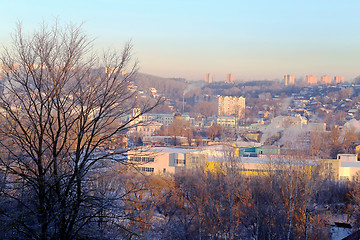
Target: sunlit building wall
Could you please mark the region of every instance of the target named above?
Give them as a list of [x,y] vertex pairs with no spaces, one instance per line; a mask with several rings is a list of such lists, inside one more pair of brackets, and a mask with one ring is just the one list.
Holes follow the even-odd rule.
[[313,75],[306,75],[306,83],[312,85],[318,84],[317,83],[317,77]]
[[284,80],[285,86],[292,85],[296,84],[295,83],[295,77],[294,75],[290,75],[288,74],[284,76]]
[[213,75],[211,73],[207,73],[206,75],[205,73],[205,82],[210,83],[214,82],[213,81]]
[[332,78],[329,76],[323,75],[325,76],[321,76],[321,84],[331,84],[331,82]]
[[233,74],[230,73],[226,75],[226,83],[233,83],[234,82],[234,78]]
[[221,96],[218,96],[217,102],[218,110],[218,116],[225,116],[223,115],[229,116],[233,115],[238,117],[238,119],[242,119],[245,118],[245,98],[243,97],[222,96]]
[[335,76],[334,79],[334,83],[344,83],[344,77],[342,76]]

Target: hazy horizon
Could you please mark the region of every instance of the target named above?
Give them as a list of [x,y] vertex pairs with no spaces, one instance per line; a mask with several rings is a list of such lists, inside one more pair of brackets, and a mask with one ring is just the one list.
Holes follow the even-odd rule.
[[14,30],[17,22],[22,21],[26,32],[32,32],[43,21],[51,25],[57,17],[61,23],[71,22],[77,24],[84,22],[84,29],[90,38],[95,38],[95,48],[99,50],[119,47],[130,38],[134,45],[134,56],[139,59],[141,72],[163,77],[176,77],[191,80],[203,80],[205,73],[212,73],[215,81],[223,81],[227,73],[232,73],[235,80],[282,79],[285,74],[291,74],[298,78],[303,78],[309,74],[319,77],[323,75],[333,76],[337,75],[344,76],[346,81],[351,81],[360,74],[357,63],[360,53],[360,34],[357,30],[360,25],[360,18],[357,12],[360,2],[350,1],[343,3],[336,1],[303,1],[299,2],[281,1],[227,1],[223,2],[213,1],[129,1],[107,0],[75,1],[39,1],[33,2],[19,0],[2,2],[3,11],[0,17],[0,42],[7,47],[11,40],[10,35]]

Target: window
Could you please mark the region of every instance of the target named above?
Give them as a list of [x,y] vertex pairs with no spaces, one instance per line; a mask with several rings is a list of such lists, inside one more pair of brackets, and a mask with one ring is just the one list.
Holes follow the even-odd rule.
[[139,162],[147,163],[150,162],[154,162],[154,158],[146,157],[130,157],[130,161]]
[[343,181],[349,181],[349,177],[345,176],[340,176],[340,180]]
[[356,175],[354,176],[353,177],[353,181],[359,181],[360,179],[360,177]]
[[325,163],[325,169],[327,170],[331,170],[332,168],[332,163]]
[[138,171],[145,172],[154,172],[154,168],[144,167],[140,167],[136,169],[140,170]]
[[154,158],[146,157],[142,157],[141,162],[154,162]]
[[180,165],[185,165],[186,164],[186,160],[184,159],[175,159],[175,164]]

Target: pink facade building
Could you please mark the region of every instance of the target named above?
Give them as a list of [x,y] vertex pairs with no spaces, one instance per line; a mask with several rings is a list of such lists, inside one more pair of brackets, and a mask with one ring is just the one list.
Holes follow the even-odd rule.
[[295,83],[295,77],[294,75],[290,75],[288,74],[284,76],[284,80],[285,86],[292,85],[296,84]]
[[323,75],[325,76],[321,76],[321,84],[331,84],[331,82],[332,78],[329,76]]
[[233,74],[230,73],[226,75],[226,83],[233,83],[234,82],[234,78]]
[[334,83],[344,83],[344,77],[342,76],[335,76],[334,79]]
[[306,75],[306,83],[312,85],[317,84],[317,77],[314,75]]
[[213,75],[211,73],[207,73],[206,75],[205,73],[205,82],[210,83],[214,82],[213,81]]
[[241,96],[242,97],[222,96],[218,96],[217,98],[218,116],[231,116],[231,115],[235,116],[239,119],[244,119],[245,117],[245,98]]

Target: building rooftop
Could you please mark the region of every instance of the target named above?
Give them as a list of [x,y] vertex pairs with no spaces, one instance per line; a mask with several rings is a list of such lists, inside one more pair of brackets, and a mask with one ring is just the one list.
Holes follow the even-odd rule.
[[142,151],[146,152],[150,152],[165,153],[177,153],[184,154],[199,151],[196,149],[188,149],[184,148],[166,147],[154,147],[152,148],[145,149]]
[[[300,159],[290,158],[287,156],[283,156],[285,157],[237,157],[233,158],[233,161],[237,163],[244,163],[265,164],[286,165],[292,164],[290,165],[296,165],[300,166],[304,165],[309,166],[314,166],[318,164],[313,160],[309,159]],[[209,156],[209,161],[220,162],[229,162],[229,159],[227,158],[215,156]]]

